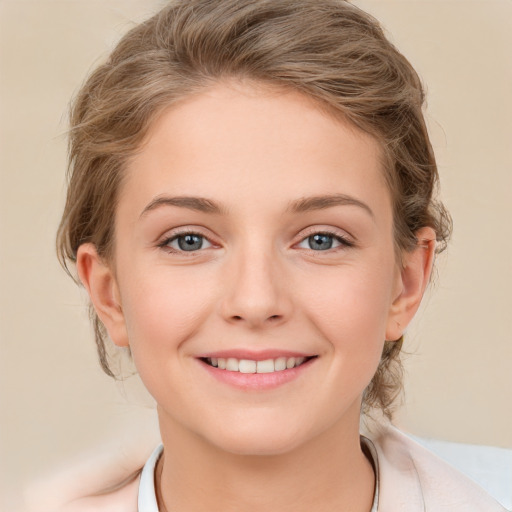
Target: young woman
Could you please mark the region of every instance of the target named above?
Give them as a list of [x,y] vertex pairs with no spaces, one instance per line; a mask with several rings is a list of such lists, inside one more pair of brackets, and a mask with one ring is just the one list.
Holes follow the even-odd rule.
[[400,352],[404,332],[415,313],[428,283],[435,252],[443,249],[451,231],[448,214],[434,196],[438,172],[422,114],[423,92],[419,79],[407,60],[387,41],[375,20],[349,3],[338,0],[177,0],[127,34],[81,89],[71,112],[69,194],[57,240],[62,263],[72,262],[90,297],[101,365],[111,375],[106,343],[129,348],[143,383],[156,400],[162,441],[141,472],[139,468],[117,485],[71,503],[69,509],[158,511],[401,511],[495,511],[504,510],[476,486],[426,452],[381,419],[368,437],[360,435],[361,415],[390,417],[393,401],[400,389]]

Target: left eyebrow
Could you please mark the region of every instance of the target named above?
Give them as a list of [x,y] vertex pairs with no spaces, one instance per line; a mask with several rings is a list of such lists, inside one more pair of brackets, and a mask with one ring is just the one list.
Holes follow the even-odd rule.
[[375,215],[369,206],[365,203],[351,196],[343,194],[335,194],[333,195],[327,195],[308,197],[299,199],[290,203],[287,210],[294,213],[297,213],[330,208],[336,206],[356,206],[362,209],[370,215],[375,220]]

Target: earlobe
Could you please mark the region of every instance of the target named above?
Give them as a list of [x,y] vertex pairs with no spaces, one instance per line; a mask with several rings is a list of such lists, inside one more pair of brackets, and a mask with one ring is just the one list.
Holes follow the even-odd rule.
[[111,267],[99,256],[94,244],[87,243],[81,245],[77,252],[77,258],[76,265],[78,274],[81,281],[88,293],[96,313],[107,330],[109,336],[116,345],[121,346],[128,346],[128,338],[126,328],[117,281]]
[[429,227],[424,227],[416,233],[418,244],[413,250],[403,254],[403,263],[398,280],[398,290],[391,306],[386,333],[386,339],[390,341],[400,339],[420,305],[422,297],[429,282],[433,264],[436,240],[435,231]]

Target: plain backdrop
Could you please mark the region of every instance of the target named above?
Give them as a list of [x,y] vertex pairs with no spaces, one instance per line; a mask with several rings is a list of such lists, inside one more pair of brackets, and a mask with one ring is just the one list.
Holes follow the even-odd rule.
[[[87,316],[85,296],[61,270],[55,257],[54,238],[63,205],[68,102],[90,70],[101,61],[124,32],[165,3],[157,0],[6,0],[0,1],[0,462],[2,510],[17,510],[21,488],[35,477],[134,429],[142,429],[152,415],[151,402],[134,376],[123,384],[115,383],[101,372]],[[406,393],[396,421],[402,428],[418,435],[456,441],[512,448],[512,94],[512,0],[483,1],[457,0],[363,0],[356,2],[379,18],[395,43],[418,70],[428,90],[427,117],[442,176],[442,196],[453,216],[455,228],[450,250],[438,259],[438,276],[406,338]]]

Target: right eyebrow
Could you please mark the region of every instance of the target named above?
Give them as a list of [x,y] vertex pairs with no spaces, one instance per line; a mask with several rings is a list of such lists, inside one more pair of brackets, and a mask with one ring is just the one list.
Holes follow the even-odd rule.
[[226,214],[226,209],[213,201],[202,197],[184,196],[158,196],[151,201],[143,210],[140,215],[140,219],[143,217],[149,212],[163,206],[173,206],[190,209],[196,211],[207,213],[220,214]]

